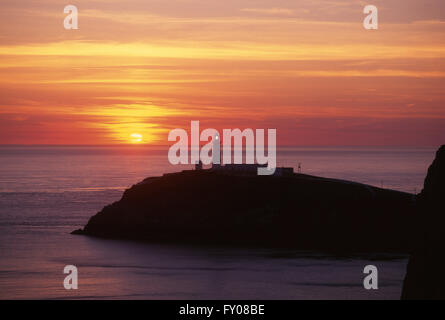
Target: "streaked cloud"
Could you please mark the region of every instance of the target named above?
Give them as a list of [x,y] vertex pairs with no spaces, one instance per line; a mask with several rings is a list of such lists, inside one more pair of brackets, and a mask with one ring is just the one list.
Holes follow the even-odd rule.
[[[301,1],[279,0],[229,0],[222,2],[198,0],[157,1],[153,0],[76,0],[80,15],[79,30],[69,31],[63,29],[63,4],[56,0],[2,0],[0,17],[0,143],[88,143],[92,144],[128,142],[128,136],[137,131],[151,143],[165,144],[167,130],[179,126],[188,126],[191,120],[200,120],[204,125],[216,127],[276,127],[280,133],[278,143],[286,144],[433,144],[445,137],[445,98],[443,87],[445,83],[444,1],[374,0],[380,12],[380,29],[376,32],[365,31],[362,26],[364,1],[328,0]],[[405,126],[416,128],[416,136],[409,130]]]
[[283,16],[292,16],[295,14],[294,10],[285,8],[244,8],[240,10],[243,12],[252,13],[264,15]]

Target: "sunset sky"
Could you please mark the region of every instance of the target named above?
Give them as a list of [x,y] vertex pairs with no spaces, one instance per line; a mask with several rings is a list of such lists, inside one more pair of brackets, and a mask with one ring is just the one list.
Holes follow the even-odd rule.
[[[137,142],[166,145],[168,131],[175,128],[189,129],[191,120],[200,120],[202,128],[276,128],[278,145],[406,145],[435,146],[445,142],[445,0],[306,0],[119,0],[1,0],[0,9],[0,144],[113,144]],[[364,18],[363,9],[366,4],[376,5],[379,10],[379,30],[364,30],[362,23]],[[75,4],[79,10],[79,30],[64,30],[64,5]]]

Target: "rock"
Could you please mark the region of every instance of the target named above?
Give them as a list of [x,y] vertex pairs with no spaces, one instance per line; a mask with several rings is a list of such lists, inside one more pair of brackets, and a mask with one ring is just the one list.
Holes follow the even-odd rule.
[[445,223],[445,144],[437,152],[435,159],[429,168],[427,176],[424,184],[424,188],[418,197],[416,212],[416,228],[413,235],[416,239],[416,245],[413,247],[412,252],[408,265],[402,293],[402,299],[445,299],[445,278],[441,275],[445,268]]
[[79,229],[72,231],[71,234],[76,235],[81,235],[85,234],[83,230],[82,229]]
[[107,206],[100,212],[91,218],[83,230],[75,233],[109,238],[178,243],[219,244],[241,246],[262,246],[285,247],[341,252],[407,252],[410,247],[412,204],[412,195],[404,193],[346,181],[296,174],[289,176],[266,176],[225,174],[207,170],[187,171],[147,179],[125,191],[121,200]]

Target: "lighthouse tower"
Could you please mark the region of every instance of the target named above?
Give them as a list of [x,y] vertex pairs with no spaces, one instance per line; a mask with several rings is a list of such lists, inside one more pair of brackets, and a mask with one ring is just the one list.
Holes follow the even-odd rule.
[[221,156],[220,149],[221,141],[220,137],[218,133],[217,132],[213,138],[212,155],[212,167],[220,167],[221,165]]

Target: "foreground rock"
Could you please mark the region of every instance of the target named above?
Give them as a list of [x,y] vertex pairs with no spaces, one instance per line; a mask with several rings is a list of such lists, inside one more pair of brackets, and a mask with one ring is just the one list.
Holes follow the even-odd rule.
[[445,299],[445,277],[442,275],[445,270],[445,204],[445,146],[442,146],[438,151],[435,159],[429,169],[425,181],[424,188],[418,197],[417,206],[417,210],[416,229],[414,235],[416,238],[416,243],[409,261],[402,295],[402,299]]
[[125,191],[121,200],[105,207],[101,212],[91,218],[83,230],[77,230],[73,233],[109,238],[141,240],[156,242],[272,246],[305,249],[317,249],[339,252],[365,251],[380,252],[406,252],[410,246],[411,219],[413,202],[412,195],[356,183],[297,174],[286,176],[245,176],[224,174],[207,170],[187,171],[147,179]]

